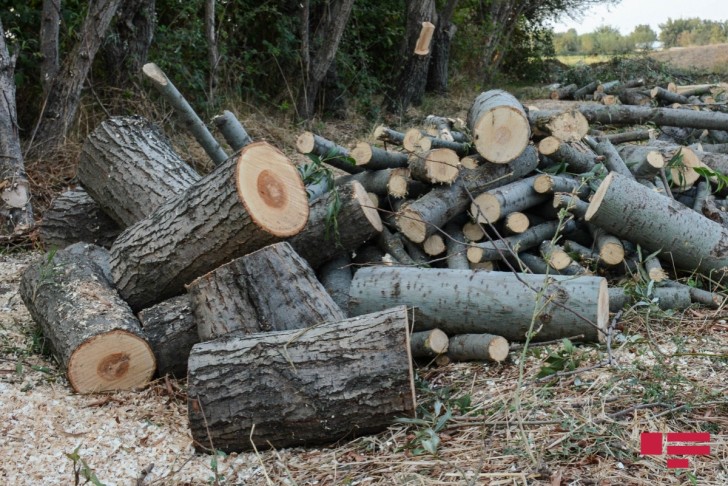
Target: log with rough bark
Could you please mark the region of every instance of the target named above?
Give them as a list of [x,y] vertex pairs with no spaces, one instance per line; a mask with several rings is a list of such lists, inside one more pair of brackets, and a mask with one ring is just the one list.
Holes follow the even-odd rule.
[[495,188],[521,178],[533,171],[538,166],[538,156],[536,151],[532,146],[528,146],[521,156],[508,164],[486,164],[475,169],[461,169],[460,175],[453,184],[447,187],[435,188],[424,196],[402,208],[396,218],[397,224],[401,232],[412,241],[420,243],[443,227],[451,219],[465,210],[471,202],[470,195],[474,197],[489,189]]
[[594,195],[586,215],[586,220],[619,237],[627,239],[651,253],[659,250],[661,259],[672,263],[676,268],[691,271],[695,270],[716,280],[720,280],[728,269],[728,229],[698,214],[690,208],[670,198],[657,196],[648,188],[630,179],[611,173],[603,181]]
[[394,305],[414,306],[414,330],[438,328],[449,334],[488,333],[502,336],[510,341],[523,341],[535,316],[533,331],[540,329],[534,340],[549,340],[584,333],[587,341],[603,341],[608,318],[609,309],[606,279],[595,277],[568,277],[527,274],[516,275],[509,272],[481,272],[469,270],[407,268],[403,267],[372,267],[360,269],[355,275],[351,285],[349,310],[354,316],[388,308]]
[[445,333],[438,329],[432,329],[432,330],[416,332],[410,336],[410,347],[413,358],[434,358],[448,351],[449,339]]
[[81,153],[77,174],[79,180],[90,196],[120,225],[125,228],[146,217],[168,199],[178,195],[200,179],[199,174],[182,160],[174,151],[169,141],[158,127],[142,117],[113,117],[103,122],[87,137]]
[[356,162],[351,158],[349,150],[325,138],[307,131],[299,135],[296,141],[296,147],[299,152],[305,155],[312,154],[318,156],[322,162],[350,174],[354,174],[366,170],[361,167],[357,167]]
[[223,135],[223,136],[234,152],[236,152],[253,141],[245,129],[232,112],[225,110],[222,115],[219,115],[213,118],[213,122]]
[[49,249],[53,247],[60,249],[78,242],[92,243],[102,247],[109,248],[122,230],[83,189],[75,189],[61,194],[53,200],[50,207],[45,211],[39,226],[39,236],[44,246]]
[[574,110],[562,112],[551,110],[530,110],[528,114],[528,120],[535,135],[546,136],[551,135],[564,142],[574,142],[582,139],[587,133],[589,129],[589,123],[585,117],[578,111]]
[[255,142],[245,147],[238,156],[227,161],[183,193],[170,199],[147,217],[126,229],[117,239],[111,249],[111,270],[117,289],[134,310],[139,310],[181,293],[186,284],[226,262],[298,233],[306,226],[309,210],[308,199],[298,171],[282,152],[265,142]]
[[649,93],[642,89],[637,88],[635,89],[628,89],[621,91],[618,95],[619,99],[622,104],[631,105],[644,106],[652,104],[652,98]]
[[476,150],[487,160],[494,163],[506,163],[512,161],[521,155],[528,145],[531,134],[528,118],[520,102],[508,92],[501,90],[490,90],[477,96],[469,111],[467,119],[467,125],[471,132]]
[[402,306],[376,313],[305,329],[241,336],[231,336],[195,345],[190,355],[188,381],[188,414],[193,439],[198,449],[213,448],[227,452],[274,447],[278,448],[334,442],[349,437],[378,432],[390,425],[396,418],[414,415],[415,406],[414,378],[411,364],[407,308]]
[[590,123],[599,123],[605,125],[631,125],[653,123],[659,126],[677,126],[689,128],[724,130],[728,123],[728,114],[693,110],[623,105],[607,106],[584,104],[577,108]]
[[346,317],[317,279],[311,267],[285,241],[268,246],[227,263],[196,279],[186,286],[197,322],[199,338],[205,342],[232,332],[254,333],[298,329],[330,321],[340,321]]
[[512,212],[525,210],[542,203],[551,198],[548,194],[538,194],[533,187],[536,176],[526,178],[512,182],[495,189],[489,190],[475,197],[470,207],[470,213],[478,223],[494,223]]
[[583,173],[591,171],[599,160],[596,154],[587,149],[580,149],[567,143],[562,141],[555,137],[549,136],[540,141],[538,145],[538,152],[558,162],[566,162],[569,173]]
[[157,375],[162,376],[169,374],[179,379],[186,379],[188,359],[192,346],[200,341],[197,329],[197,322],[193,313],[191,303],[188,295],[184,294],[159,303],[142,311],[138,314],[143,330],[143,334],[153,351],[157,365]]
[[107,250],[86,243],[78,243],[57,252],[43,256],[27,268],[21,279],[20,294],[34,321],[39,324],[55,355],[66,371],[71,386],[77,393],[90,393],[138,388],[147,384],[155,371],[155,359],[151,348],[144,338],[139,322],[127,304],[118,296],[109,279]]
[[356,166],[362,168],[370,170],[377,170],[391,168],[408,167],[408,155],[404,153],[385,150],[381,148],[373,146],[366,142],[360,142],[351,150],[350,154],[356,163]]
[[450,337],[447,355],[452,361],[490,361],[499,363],[503,361],[508,357],[509,349],[509,342],[503,337],[485,333],[479,334],[462,334]]
[[460,160],[457,154],[453,150],[439,148],[413,154],[409,160],[410,174],[412,178],[428,183],[452,184],[459,175],[460,167]]

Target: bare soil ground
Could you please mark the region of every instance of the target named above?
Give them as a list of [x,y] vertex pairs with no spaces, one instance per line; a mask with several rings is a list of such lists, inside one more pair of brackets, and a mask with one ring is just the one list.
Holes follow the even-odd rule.
[[728,73],[728,44],[717,44],[715,45],[684,47],[676,47],[650,54],[654,58],[660,61],[667,62],[678,68],[701,70],[717,73]]

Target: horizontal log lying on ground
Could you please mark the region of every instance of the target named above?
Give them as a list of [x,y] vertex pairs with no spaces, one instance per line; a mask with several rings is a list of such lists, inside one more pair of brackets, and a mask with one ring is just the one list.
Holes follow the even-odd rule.
[[[538,330],[534,340],[547,340],[582,334],[590,341],[602,341],[608,320],[608,296],[606,279],[598,277],[568,277],[525,274],[515,275],[509,272],[481,272],[468,270],[426,269],[399,267],[371,267],[358,270],[351,284],[349,309],[352,315],[360,315],[398,305],[405,305],[414,307],[414,330],[438,328],[449,334],[488,333],[501,336],[510,341],[523,341],[535,316],[533,331]],[[592,322],[585,320],[570,311],[574,311]],[[539,292],[543,300],[537,303]]]
[[195,345],[190,356],[188,386],[188,409],[192,436],[198,448],[212,447],[227,452],[275,447],[275,448],[324,443],[383,430],[399,417],[413,416],[415,408],[414,378],[410,354],[408,312],[404,306],[307,329],[227,337]]
[[584,104],[577,108],[585,116],[589,123],[598,123],[606,125],[625,125],[643,124],[651,122],[659,126],[676,126],[692,128],[723,130],[728,126],[728,114],[680,109],[621,105],[607,106]]
[[448,351],[449,343],[449,338],[445,333],[438,329],[423,331],[413,333],[410,337],[410,345],[413,358],[433,358]]
[[507,358],[509,350],[509,344],[507,340],[502,337],[485,333],[480,334],[462,334],[451,337],[447,352],[447,356],[454,361],[483,361],[502,362]]

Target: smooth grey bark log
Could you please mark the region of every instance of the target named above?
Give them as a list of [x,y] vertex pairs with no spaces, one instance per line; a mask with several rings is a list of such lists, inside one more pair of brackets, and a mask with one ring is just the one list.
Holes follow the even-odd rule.
[[50,207],[45,211],[39,226],[39,236],[45,248],[49,249],[54,247],[60,249],[75,243],[82,242],[91,243],[108,249],[122,230],[116,222],[108,216],[94,200],[82,189],[75,189],[61,194],[53,200]]
[[629,105],[635,105],[639,106],[650,105],[652,101],[652,99],[649,93],[642,89],[636,88],[638,89],[628,89],[621,91],[618,95],[619,99],[622,104]]
[[484,223],[495,223],[508,214],[517,211],[522,211],[542,203],[551,198],[549,195],[537,193],[533,187],[536,176],[531,176],[484,192],[476,197],[470,207],[470,213],[477,222]]
[[59,66],[59,31],[61,15],[61,0],[43,0],[42,4],[40,38],[40,52],[41,56],[40,69],[41,84],[43,91],[43,98],[47,97],[49,92],[52,81],[56,74]]
[[674,281],[666,281],[665,283],[666,287],[688,292],[691,302],[699,304],[716,309],[721,307],[726,298],[725,294],[716,293],[706,290],[690,286],[680,282]]
[[578,150],[568,143],[564,142],[553,136],[550,136],[543,139],[538,146],[539,153],[544,155],[557,162],[564,162],[568,164],[568,172],[573,173],[583,173],[591,171],[598,161],[597,155],[590,151],[586,152]]
[[197,329],[197,322],[192,311],[192,306],[188,295],[184,294],[159,303],[142,311],[138,314],[143,330],[143,334],[153,350],[157,365],[157,375],[162,376],[169,374],[179,379],[186,379],[189,354],[193,345],[200,342]]
[[77,177],[88,193],[116,223],[125,228],[146,217],[167,200],[182,193],[201,178],[173,149],[170,142],[159,127],[139,116],[109,118],[100,124],[87,138],[83,146],[77,171]]
[[[515,275],[509,272],[481,272],[469,270],[429,269],[402,267],[369,267],[358,270],[352,282],[349,309],[352,315],[360,315],[388,308],[394,305],[406,305],[414,308],[414,327],[415,331],[438,328],[449,334],[488,333],[502,336],[510,341],[524,341],[532,319],[536,315],[534,330],[540,329],[534,340],[556,339],[584,333],[587,341],[603,341],[605,336],[597,328],[604,331],[608,322],[608,299],[606,279],[598,277],[568,277],[525,274]],[[553,304],[554,300],[589,319],[594,326],[562,307]],[[541,300],[536,298],[537,291],[542,294]]]
[[528,119],[534,134],[544,136],[553,136],[564,142],[575,142],[582,139],[587,133],[589,129],[589,124],[586,118],[576,109],[566,111],[546,110],[530,110],[528,113]]
[[432,329],[432,330],[416,332],[411,334],[410,339],[410,347],[413,358],[433,358],[448,351],[449,341],[448,337],[445,333],[438,329]]
[[447,267],[453,269],[469,269],[469,263],[467,259],[467,251],[468,245],[465,241],[465,237],[462,231],[462,225],[451,222],[445,226],[445,232],[449,237],[444,239],[447,247]]
[[417,264],[408,253],[403,243],[401,235],[398,233],[393,233],[384,225],[379,236],[378,241],[379,248],[383,251],[388,254],[400,264],[405,265],[415,265]]
[[348,314],[348,296],[352,278],[351,259],[348,253],[343,253],[328,262],[322,265],[318,272],[318,277],[327,292],[345,314]]
[[563,86],[555,89],[550,92],[549,97],[554,100],[564,100],[573,99],[575,94],[579,87],[575,84],[571,84],[569,85]]
[[617,148],[618,152],[635,177],[639,178],[652,179],[659,175],[660,171],[665,165],[665,161],[661,152],[649,146],[643,145],[626,144]]
[[213,122],[222,134],[226,141],[234,152],[236,152],[253,141],[245,129],[232,112],[225,110],[222,115],[219,115],[213,118]]
[[691,209],[670,198],[656,196],[650,189],[632,180],[613,173],[607,176],[593,197],[586,215],[586,220],[621,238],[625,238],[649,252],[659,251],[663,260],[672,261],[675,267],[690,271],[696,270],[719,281],[728,269],[728,229],[696,213]]
[[221,164],[229,157],[217,141],[212,135],[206,126],[183,96],[160,68],[155,63],[148,63],[143,66],[143,72],[168,103],[171,105],[187,130],[191,133],[216,166]]
[[357,166],[355,161],[351,158],[349,150],[323,137],[316,135],[311,132],[304,132],[296,139],[296,146],[298,151],[305,155],[309,154],[313,154],[319,157],[322,162],[345,172],[352,174],[362,172],[366,169]]
[[[497,240],[471,244],[467,254],[469,261],[475,263],[485,261],[489,261],[500,260],[512,256],[509,249],[513,248],[516,251],[524,251],[539,246],[543,240],[551,240],[559,229],[559,221],[550,221],[545,223],[531,227],[522,233]],[[562,232],[570,232],[573,228],[573,222],[568,222],[562,225]]]
[[272,447],[276,448],[326,443],[357,435],[380,432],[398,417],[413,416],[415,407],[414,377],[411,365],[407,308],[398,307],[385,311],[301,330],[283,331],[244,336],[231,336],[195,345],[190,356],[188,384],[188,411],[193,440],[198,448],[212,447],[228,452]]
[[[649,300],[656,299],[655,303],[660,309],[667,310],[684,310],[692,304],[689,292],[687,288],[666,287],[654,287]],[[621,287],[609,287],[609,302],[610,312],[617,312],[627,306],[631,306],[638,302],[638,298]]]
[[196,279],[186,286],[198,325],[198,333],[201,340],[206,341],[237,331],[249,334],[261,332],[279,331],[304,328],[330,321],[338,321],[347,317],[327,293],[311,268],[285,241],[268,246],[232,261]]
[[536,192],[540,194],[545,194],[564,193],[573,194],[580,198],[586,198],[591,191],[589,186],[584,180],[580,178],[558,175],[542,174],[533,178],[533,187]]
[[480,361],[503,362],[508,356],[509,348],[509,344],[507,340],[500,336],[484,333],[478,334],[462,334],[454,336],[450,339],[447,355],[452,361]]
[[452,150],[439,148],[413,154],[409,158],[409,162],[410,176],[414,179],[427,183],[436,184],[452,184],[459,175],[460,165],[460,160],[457,154]]
[[585,139],[588,145],[598,154],[604,157],[603,164],[608,170],[613,172],[617,172],[626,177],[634,177],[610,140],[602,137],[595,140],[590,137],[586,137]]
[[117,294],[108,278],[108,252],[102,248],[82,242],[41,257],[26,269],[21,279],[20,294],[33,319],[41,328],[55,355],[66,371],[71,386],[77,393],[91,393],[134,388],[146,385],[154,373],[155,363],[153,352],[143,336],[139,322],[129,307]]
[[598,85],[602,83],[597,80],[589,83],[581,87],[574,92],[574,99],[579,100],[583,100],[587,98],[592,96]]
[[308,202],[304,186],[296,169],[281,152],[264,142],[255,142],[245,147],[238,156],[219,166],[207,176],[191,186],[183,193],[168,200],[146,218],[127,228],[117,239],[111,249],[111,268],[116,287],[133,309],[139,310],[181,293],[185,284],[227,262],[299,232],[308,220]]
[[579,106],[578,109],[590,123],[598,123],[606,125],[624,125],[643,124],[651,122],[659,126],[677,126],[689,128],[695,128],[719,130],[724,130],[728,123],[728,114],[722,113],[707,112],[684,109],[662,108],[622,105],[605,106],[584,104]]
[[29,184],[24,167],[24,161],[20,143],[16,105],[14,72],[17,53],[10,54],[6,45],[5,32],[0,22],[0,91],[3,95],[0,101],[0,174],[0,228],[0,234],[6,234],[31,229],[34,224]]
[[467,125],[471,132],[475,148],[486,160],[496,163],[508,163],[521,155],[528,145],[531,134],[529,122],[522,105],[514,96],[504,90],[492,90],[479,94],[468,112]]
[[680,94],[671,92],[661,87],[657,86],[651,90],[650,94],[653,99],[657,99],[663,104],[671,104],[675,103],[682,104],[688,104],[689,102],[688,98]]
[[352,158],[356,161],[356,166],[369,170],[378,170],[391,168],[408,167],[408,155],[401,152],[389,151],[372,145],[366,142],[359,142],[356,146],[350,153]]

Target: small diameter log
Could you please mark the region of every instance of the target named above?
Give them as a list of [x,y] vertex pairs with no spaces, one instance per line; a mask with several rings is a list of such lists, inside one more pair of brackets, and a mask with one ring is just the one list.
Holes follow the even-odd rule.
[[652,98],[649,93],[642,89],[627,89],[619,93],[618,96],[622,104],[630,105],[643,106],[651,105],[652,101]]
[[[656,196],[649,188],[627,178],[612,173],[606,177],[593,197],[586,215],[586,220],[619,237],[627,239],[651,253],[659,250],[662,258],[672,262],[676,268],[692,271],[696,270],[717,280],[722,278],[728,266],[728,229],[696,213],[691,209],[670,198]],[[640,208],[639,212],[633,209]]]
[[[403,238],[400,233],[393,233],[384,225],[378,239],[378,245],[381,250],[388,254],[398,263],[404,265],[415,265],[417,264],[408,253],[403,242]],[[347,308],[348,303],[342,307],[343,309]]]
[[[398,267],[371,267],[358,270],[352,282],[349,308],[352,315],[359,315],[397,305],[414,306],[414,327],[416,331],[437,328],[449,334],[489,333],[501,336],[511,341],[523,341],[535,315],[534,330],[541,328],[534,340],[540,341],[584,334],[587,341],[603,341],[608,318],[609,305],[606,279],[594,277],[568,277],[525,274],[515,275],[509,272],[482,272],[469,270],[429,269]],[[592,325],[568,310],[573,311],[590,320]]]
[[533,188],[536,193],[541,194],[567,193],[574,194],[580,198],[584,198],[588,197],[590,190],[589,186],[582,180],[571,177],[546,174],[542,174],[533,178]]
[[193,109],[172,83],[161,69],[155,63],[148,63],[143,66],[142,70],[145,76],[153,83],[155,87],[172,107],[185,126],[195,138],[216,165],[222,164],[228,157],[219,144]]
[[505,232],[510,235],[517,234],[521,234],[527,230],[531,225],[530,217],[526,214],[521,212],[516,211],[508,214],[503,221],[503,227]]
[[578,150],[569,144],[564,142],[553,136],[549,136],[539,142],[538,149],[540,153],[554,160],[568,163],[568,171],[572,173],[583,173],[591,171],[597,162],[597,156],[592,152],[586,152]]
[[184,294],[155,305],[140,312],[138,316],[142,326],[144,335],[154,353],[157,365],[157,375],[162,376],[169,374],[179,379],[186,379],[188,359],[192,346],[200,341],[197,328],[197,322],[192,311],[192,306],[188,295]]
[[[692,304],[688,288],[658,287],[652,289],[651,300],[656,299],[656,303],[659,308],[665,310],[677,309],[682,310],[687,308]],[[609,307],[610,312],[617,312],[628,306],[634,305],[638,298],[621,287],[611,287],[608,289],[609,297]]]
[[657,135],[657,129],[646,129],[644,130],[638,130],[608,134],[603,135],[603,137],[609,139],[613,145],[617,145],[628,142],[633,142],[650,140],[654,140]]
[[447,267],[453,269],[469,269],[469,263],[466,254],[468,246],[465,242],[465,236],[463,233],[462,229],[458,224],[451,222],[446,225],[445,231],[449,237],[444,240],[447,248]]
[[687,97],[679,94],[671,92],[658,86],[653,88],[650,92],[651,97],[658,100],[664,104],[671,104],[675,103],[682,104],[689,104],[689,101]]
[[401,199],[407,197],[415,198],[429,191],[430,187],[426,184],[419,181],[412,180],[410,177],[410,169],[399,168],[397,169],[392,169],[391,176],[387,184],[388,195],[396,199]]
[[647,258],[644,262],[644,266],[649,278],[653,281],[658,283],[663,281],[667,279],[668,277],[667,273],[663,269],[659,259],[653,256],[654,257]]
[[452,119],[433,115],[428,115],[425,119],[425,125],[433,127],[437,132],[437,137],[442,140],[451,142],[455,141],[452,131],[454,121]]
[[408,167],[408,155],[404,153],[385,150],[381,148],[373,146],[366,142],[360,142],[351,150],[350,154],[356,163],[356,166],[362,168],[370,170],[377,170],[391,168],[404,167]]
[[248,334],[304,328],[324,322],[341,320],[346,317],[317,279],[311,267],[285,241],[266,247],[234,260],[195,280],[186,286],[198,325],[198,333],[201,340],[206,341],[237,331]]
[[425,140],[425,136],[420,130],[415,128],[411,128],[405,132],[402,144],[403,148],[407,151],[411,153],[419,152],[424,150],[421,144]]
[[603,165],[610,171],[617,172],[626,177],[634,177],[610,140],[602,137],[595,140],[590,137],[585,137],[585,141],[595,152],[603,157]]
[[504,337],[483,333],[481,334],[462,334],[454,336],[450,338],[447,355],[452,361],[490,361],[499,363],[503,361],[508,357],[509,347],[508,341]]
[[344,148],[325,138],[307,131],[299,135],[296,141],[296,147],[299,152],[305,155],[309,154],[313,154],[319,157],[322,162],[350,174],[362,172],[366,169],[361,167],[357,167],[356,162],[351,157],[348,149]]
[[21,279],[20,295],[34,320],[41,328],[56,357],[66,371],[71,386],[77,393],[93,393],[142,387],[150,381],[155,369],[155,359],[151,348],[144,338],[139,322],[129,307],[117,294],[109,280],[108,267],[108,250],[88,244],[77,243],[55,253],[48,254],[28,266]]
[[452,184],[459,175],[460,167],[460,160],[458,156],[454,151],[447,149],[433,149],[425,152],[420,152],[412,155],[409,160],[410,175],[415,179],[429,183],[435,183]]
[[101,206],[103,210],[123,228],[131,225],[144,218],[170,198],[178,195],[200,179],[199,175],[175,153],[169,141],[158,127],[142,117],[114,117],[103,122],[87,137],[81,152],[77,174],[79,180],[90,196]]
[[[294,236],[287,240],[296,252],[301,256],[315,269],[334,257],[341,251],[350,252],[376,236],[382,231],[382,222],[377,209],[373,206],[365,189],[356,180],[340,187],[311,203],[309,217],[305,227]],[[331,209],[336,203],[337,197],[339,208],[334,220],[330,217]]]
[[708,95],[712,94],[714,88],[718,88],[718,86],[713,84],[703,84],[705,85],[681,86],[677,86],[677,92],[683,96],[687,97],[696,96]]
[[265,142],[255,142],[246,146],[237,157],[230,159],[183,193],[169,200],[146,218],[131,226],[118,237],[111,250],[111,269],[116,288],[133,309],[139,310],[181,293],[185,284],[228,261],[300,232],[306,224],[309,211],[307,195],[298,171],[282,152]]
[[[536,255],[524,252],[518,254],[519,263],[515,268],[521,268],[522,271],[530,270],[530,273],[537,274],[550,274],[548,275],[559,274],[559,272],[548,265],[548,263],[542,258]],[[522,268],[524,266],[527,268]]]
[[601,228],[593,225],[589,225],[589,229],[594,239],[594,243],[599,255],[599,261],[608,266],[614,266],[623,262],[625,257],[625,250],[621,241],[616,237],[609,234]]
[[122,230],[115,221],[108,216],[101,207],[81,188],[64,192],[54,199],[50,206],[44,213],[39,226],[39,237],[45,248],[56,248],[60,249],[78,242],[92,243],[102,247],[109,248]]
[[501,90],[490,90],[477,96],[469,111],[467,119],[467,125],[471,132],[476,150],[487,160],[494,163],[508,163],[521,155],[528,145],[531,134],[529,123],[525,112],[519,101],[508,92]]
[[439,234],[434,234],[429,237],[423,242],[422,247],[425,253],[430,256],[435,256],[443,254],[446,250],[446,246],[444,238]]
[[620,80],[613,80],[605,83],[601,83],[596,87],[595,92],[600,93],[609,94],[613,93],[620,88],[621,84]]
[[[515,248],[515,251],[524,251],[538,246],[542,241],[552,239],[556,233],[559,227],[559,221],[551,221],[530,228],[523,233],[494,241],[485,241],[481,243],[472,243],[468,249],[467,256],[469,261],[475,263],[483,261],[499,260],[506,257],[511,256],[510,250]],[[573,222],[569,222],[562,227],[565,233],[573,228]]]
[[578,89],[578,85],[574,84],[571,84],[566,86],[554,89],[550,93],[550,98],[554,100],[564,100],[573,99],[575,93]]
[[411,353],[413,358],[433,358],[438,356],[447,352],[449,347],[449,338],[445,333],[438,329],[432,329],[432,330],[416,332],[410,336],[410,345]]
[[573,261],[571,258],[561,245],[556,244],[550,241],[543,241],[539,246],[539,251],[544,260],[553,268],[560,271],[566,269]]
[[389,128],[383,125],[380,125],[376,127],[373,135],[374,139],[384,142],[385,144],[388,143],[395,145],[403,145],[405,135],[402,133]]
[[661,169],[665,168],[665,160],[661,152],[648,146],[640,145],[633,145],[623,145],[617,148],[618,152],[635,177],[638,178],[652,179],[659,175]]
[[460,157],[464,157],[471,154],[471,145],[467,143],[456,142],[443,140],[432,136],[423,136],[418,142],[418,146],[421,151],[428,151],[434,149],[448,149],[453,151]]
[[524,210],[542,203],[549,199],[549,195],[536,193],[533,188],[535,176],[513,182],[481,194],[476,197],[470,207],[470,212],[477,222],[484,223],[494,223],[511,212]]
[[345,314],[348,310],[349,291],[352,278],[351,259],[347,253],[342,253],[337,257],[322,265],[318,272],[318,278],[329,295]]
[[728,123],[728,114],[724,113],[709,112],[680,109],[625,105],[605,106],[593,104],[581,104],[578,109],[590,123],[599,123],[603,125],[634,125],[652,123],[659,126],[677,126],[689,128],[724,130]]
[[579,100],[583,100],[587,98],[592,96],[594,92],[601,83],[597,80],[596,80],[582,87],[581,87],[574,92],[574,99]]
[[235,153],[236,152],[253,141],[245,129],[232,112],[225,110],[222,115],[219,115],[213,118],[213,122],[220,131],[227,142]]
[[407,308],[401,307],[306,329],[242,336],[232,336],[197,344],[190,355],[188,382],[188,412],[192,436],[199,449],[211,444],[216,449],[229,452],[273,447],[277,448],[334,442],[347,437],[376,433],[385,429],[397,418],[415,415],[414,376],[411,363]]
[[726,296],[722,294],[712,292],[687,285],[680,282],[672,281],[666,281],[665,286],[669,288],[682,290],[683,292],[687,291],[690,297],[691,302],[706,306],[714,309],[719,308],[722,306],[726,298]]
[[587,133],[589,129],[589,124],[586,118],[578,111],[574,110],[563,112],[548,110],[531,110],[528,114],[528,119],[532,129],[536,135],[548,136],[551,135],[564,142],[574,142],[582,139]]
[[483,231],[483,227],[478,223],[472,222],[467,222],[462,226],[462,231],[467,241],[472,242],[477,242],[483,239],[485,235]]
[[471,201],[470,194],[474,197],[489,189],[497,187],[522,178],[534,170],[538,164],[538,157],[536,151],[532,146],[528,146],[522,155],[515,160],[508,164],[486,164],[474,170],[461,169],[460,176],[451,186],[434,189],[422,197],[402,208],[396,218],[397,224],[401,232],[409,239],[417,243],[421,243],[429,236],[436,232],[455,216],[465,211]]

